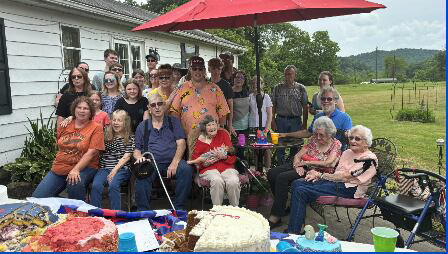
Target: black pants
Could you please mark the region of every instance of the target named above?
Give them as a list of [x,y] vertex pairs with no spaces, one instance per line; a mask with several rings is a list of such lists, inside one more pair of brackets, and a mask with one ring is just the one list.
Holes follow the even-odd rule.
[[286,203],[288,197],[289,187],[292,181],[301,178],[298,174],[293,168],[291,163],[287,163],[269,170],[267,177],[272,191],[274,196],[274,200],[271,212],[272,215],[279,217],[285,216]]

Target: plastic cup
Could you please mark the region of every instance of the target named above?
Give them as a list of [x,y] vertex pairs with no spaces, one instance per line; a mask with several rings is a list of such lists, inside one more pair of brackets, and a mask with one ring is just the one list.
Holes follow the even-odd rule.
[[277,251],[280,252],[299,252],[297,248],[293,247],[289,242],[284,241],[280,241],[276,246]]
[[246,139],[244,134],[239,134],[238,137],[238,143],[240,146],[244,146],[246,142]]
[[131,232],[127,232],[119,235],[119,246],[118,251],[121,252],[137,252],[136,240],[135,239],[135,234]]
[[371,229],[371,234],[372,232],[373,238],[374,248],[376,252],[394,252],[396,245],[397,238],[399,234],[396,230],[390,228],[384,227],[376,227]]
[[279,133],[271,133],[271,137],[273,145],[274,144],[278,144],[279,137]]

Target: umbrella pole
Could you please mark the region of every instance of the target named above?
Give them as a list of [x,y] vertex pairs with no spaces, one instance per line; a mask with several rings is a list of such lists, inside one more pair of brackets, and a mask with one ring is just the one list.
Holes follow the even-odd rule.
[[[260,76],[260,68],[259,43],[259,36],[257,22],[257,15],[255,14],[254,22],[255,40],[254,46],[255,50],[256,62],[256,75],[257,89],[256,100],[258,112],[259,128],[261,130],[263,130],[262,121],[262,112],[263,96],[261,95]],[[258,148],[257,152],[258,158],[257,169],[259,172],[263,172],[263,150]]]

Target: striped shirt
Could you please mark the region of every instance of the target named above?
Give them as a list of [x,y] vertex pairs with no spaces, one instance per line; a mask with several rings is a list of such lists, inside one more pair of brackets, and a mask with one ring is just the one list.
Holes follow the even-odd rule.
[[[100,168],[104,168],[112,170],[122,157],[127,153],[133,153],[135,145],[135,138],[133,134],[129,140],[128,145],[125,144],[123,138],[119,137],[114,137],[113,142],[105,142],[105,150],[101,157],[100,162]],[[129,161],[124,165],[130,167]]]

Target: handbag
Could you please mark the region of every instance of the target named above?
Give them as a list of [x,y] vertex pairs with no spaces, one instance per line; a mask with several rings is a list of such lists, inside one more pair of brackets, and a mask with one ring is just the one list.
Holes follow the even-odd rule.
[[[137,179],[144,179],[152,175],[154,171],[154,168],[153,161],[148,159],[140,163],[135,164],[135,160],[133,156],[131,164],[132,166],[132,171],[133,173]],[[144,144],[143,153],[145,153],[148,147],[149,137],[149,123],[150,119],[145,121],[144,136]]]

